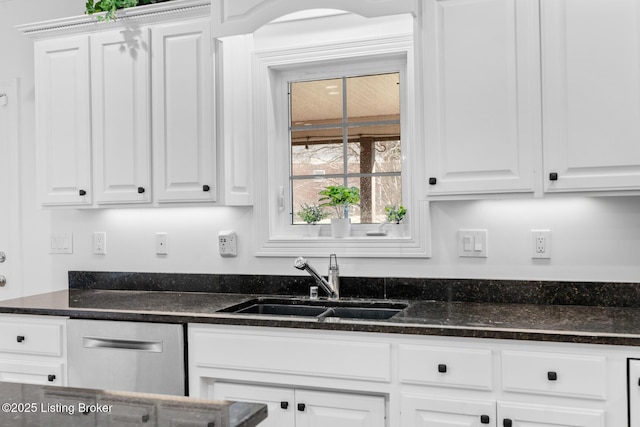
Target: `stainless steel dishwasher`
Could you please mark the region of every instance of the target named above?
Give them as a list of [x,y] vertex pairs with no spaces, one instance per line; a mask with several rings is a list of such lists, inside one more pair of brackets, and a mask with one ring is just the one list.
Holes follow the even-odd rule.
[[184,329],[183,325],[135,322],[70,319],[67,324],[68,368],[68,386],[98,389],[154,393],[185,396]]

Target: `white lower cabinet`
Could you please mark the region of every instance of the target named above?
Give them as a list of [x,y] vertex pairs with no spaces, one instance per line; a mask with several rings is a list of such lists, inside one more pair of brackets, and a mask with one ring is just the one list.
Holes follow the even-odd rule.
[[217,382],[213,386],[213,396],[208,396],[216,399],[233,400],[255,402],[267,404],[269,417],[260,425],[266,427],[308,427],[321,426],[344,427],[385,427],[385,399],[381,396],[370,396],[347,393],[300,389]]
[[265,426],[485,427],[640,427],[640,349],[633,347],[567,343],[393,334],[220,325],[190,324],[188,329],[190,395],[196,397],[262,402],[267,404],[269,413]]
[[66,318],[49,316],[13,315],[0,315],[0,381],[34,384],[59,385],[67,385],[66,370],[67,357],[66,348]]

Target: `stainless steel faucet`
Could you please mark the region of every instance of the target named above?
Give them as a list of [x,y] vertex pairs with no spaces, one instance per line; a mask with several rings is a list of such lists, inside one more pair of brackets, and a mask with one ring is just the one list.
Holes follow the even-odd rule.
[[339,272],[336,254],[331,254],[328,275],[328,280],[325,280],[308,262],[306,258],[302,257],[297,258],[294,263],[295,268],[302,270],[306,270],[315,280],[318,286],[324,290],[330,299],[339,299]]

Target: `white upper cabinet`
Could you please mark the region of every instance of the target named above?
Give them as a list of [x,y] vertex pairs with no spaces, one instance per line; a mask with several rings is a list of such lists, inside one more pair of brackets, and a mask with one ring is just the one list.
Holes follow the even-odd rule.
[[315,0],[212,0],[211,17],[212,33],[213,37],[247,34],[252,33],[260,27],[277,18],[292,13],[312,9],[337,9],[355,13],[367,17],[373,17],[406,13],[416,13],[418,8],[418,2],[414,0]]
[[606,190],[640,190],[640,3],[636,0],[541,0],[542,24],[541,28],[543,87],[544,187],[547,192]]
[[91,155],[91,135],[89,61],[89,44],[87,36],[75,36],[62,39],[46,40],[35,43],[35,67],[37,159],[39,198],[42,205],[90,205],[92,200]]
[[91,36],[92,118],[93,128],[94,164],[96,200],[98,204],[149,202],[151,185],[150,108],[149,38],[147,28],[127,27],[111,31],[98,33]]
[[152,27],[152,44],[154,53],[152,63],[153,87],[153,123],[155,167],[155,195],[158,202],[201,201],[211,201],[216,199],[216,150],[212,133],[213,123],[213,59],[211,49],[210,22],[207,18]]
[[534,192],[534,146],[540,143],[540,101],[538,0],[451,0],[447,1],[425,0],[421,55],[424,59],[424,81],[425,123],[428,184],[428,195],[439,195],[511,192]]
[[154,5],[118,11],[117,21],[101,22],[90,16],[74,17],[20,26],[20,30],[35,38],[36,125],[40,201],[43,206],[103,207],[118,204],[156,204],[164,202],[216,201],[216,154],[213,106],[213,56],[210,31],[210,2],[206,0],[175,0]]

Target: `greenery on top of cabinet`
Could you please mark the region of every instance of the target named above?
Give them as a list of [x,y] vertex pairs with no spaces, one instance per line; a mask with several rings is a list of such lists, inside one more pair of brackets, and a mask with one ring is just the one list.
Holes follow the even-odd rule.
[[85,14],[92,14],[102,12],[108,12],[103,16],[99,16],[97,20],[104,20],[108,21],[116,18],[116,10],[133,7],[140,5],[145,5],[168,1],[170,0],[99,0],[95,3],[94,0],[87,0],[85,7]]

